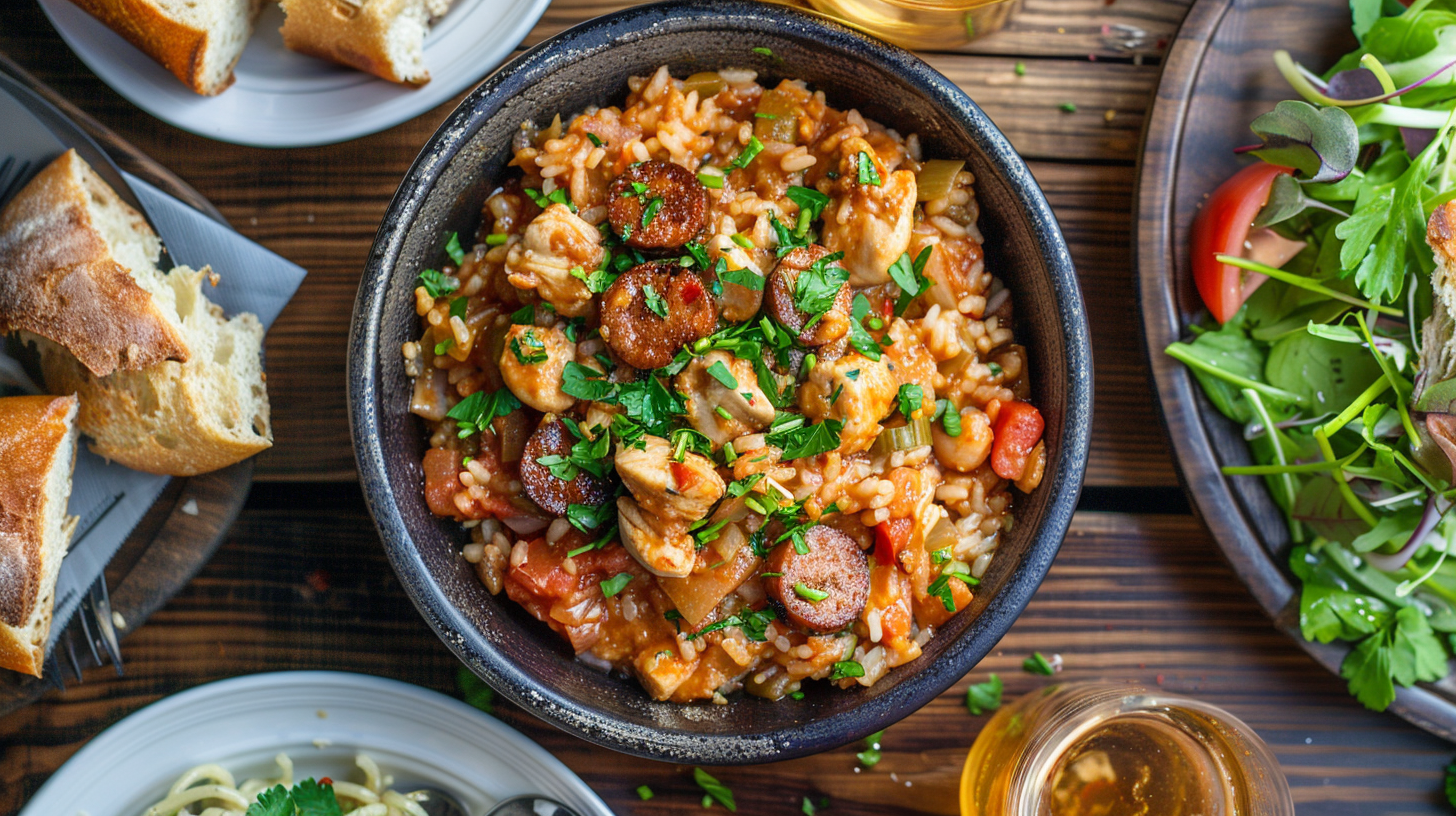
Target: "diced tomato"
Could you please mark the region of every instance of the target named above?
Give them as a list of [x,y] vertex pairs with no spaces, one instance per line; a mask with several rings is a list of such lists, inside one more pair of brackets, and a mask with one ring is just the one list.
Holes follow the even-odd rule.
[[887,520],[875,526],[875,541],[874,556],[877,563],[887,565],[897,564],[899,555],[908,545],[913,524],[910,518],[896,518]]
[[329,777],[326,776],[319,779],[319,785],[333,785],[333,780]]
[[1190,235],[1190,262],[1196,287],[1213,317],[1221,323],[1232,317],[1252,293],[1266,280],[1265,276],[1216,261],[1218,254],[1241,256],[1254,219],[1268,200],[1274,179],[1281,174],[1294,172],[1290,169],[1261,162],[1246,167],[1221,184],[1208,198],[1194,220]]
[[425,474],[425,498],[430,509],[435,515],[452,518],[459,516],[454,500],[455,494],[463,489],[459,479],[462,456],[458,451],[432,448],[425,453],[423,460],[423,467]]
[[674,462],[669,463],[672,477],[676,486],[677,490],[682,491],[688,490],[698,481],[699,477],[695,471],[684,463]]
[[684,303],[689,305],[697,301],[703,295],[703,288],[697,278],[689,276],[683,280],[679,290]]
[[996,418],[993,430],[994,439],[991,457],[992,469],[1000,478],[1014,480],[1022,477],[1032,451],[1040,440],[1044,429],[1044,421],[1039,411],[1027,402],[1013,401],[1002,404]]

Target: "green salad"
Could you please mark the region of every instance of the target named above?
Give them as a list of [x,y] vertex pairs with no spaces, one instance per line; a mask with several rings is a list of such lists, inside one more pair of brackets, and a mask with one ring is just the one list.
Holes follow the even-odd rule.
[[[1254,464],[1224,467],[1227,475],[1262,478],[1288,525],[1291,570],[1301,580],[1300,625],[1306,639],[1354,645],[1340,670],[1354,696],[1371,709],[1384,710],[1395,698],[1395,687],[1445,678],[1456,632],[1456,559],[1447,559],[1456,525],[1452,471],[1456,450],[1456,342],[1452,342],[1456,284],[1446,282],[1441,237],[1456,250],[1456,203],[1448,221],[1444,207],[1456,197],[1456,0],[1417,0],[1407,8],[1394,0],[1352,0],[1353,30],[1361,46],[1320,75],[1279,51],[1274,61],[1300,99],[1285,100],[1250,124],[1258,143],[1239,150],[1257,159],[1210,194],[1191,229],[1190,256],[1194,280],[1211,317],[1191,326],[1188,340],[1170,345],[1165,353],[1185,363],[1217,410],[1241,425]],[[1436,238],[1437,252],[1427,242],[1428,226]]]

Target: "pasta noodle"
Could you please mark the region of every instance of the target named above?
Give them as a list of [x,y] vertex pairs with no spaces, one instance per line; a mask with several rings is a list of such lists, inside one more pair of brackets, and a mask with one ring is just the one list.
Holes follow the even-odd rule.
[[[280,771],[276,778],[250,779],[238,784],[232,774],[218,764],[204,764],[189,769],[174,782],[165,798],[145,810],[141,816],[244,816],[249,806],[255,803],[261,793],[276,786],[292,788],[294,784],[294,766],[289,754],[281,753],[274,758]],[[365,778],[362,784],[345,781],[332,781],[332,789],[344,813],[350,816],[429,816],[419,803],[425,796],[420,793],[402,793],[391,789],[392,778],[381,773],[377,763],[365,753],[355,755],[355,763]]]

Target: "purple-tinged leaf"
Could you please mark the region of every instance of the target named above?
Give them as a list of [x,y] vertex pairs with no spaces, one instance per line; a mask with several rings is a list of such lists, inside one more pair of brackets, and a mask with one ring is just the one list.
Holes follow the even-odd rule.
[[1358,68],[1339,72],[1330,78],[1324,93],[1332,98],[1344,101],[1357,100],[1384,95],[1384,89],[1379,80],[1373,72],[1365,68]]
[[1291,516],[1304,523],[1316,534],[1332,540],[1347,544],[1369,529],[1368,525],[1358,516],[1345,500],[1332,478],[1321,475],[1309,479],[1298,493],[1291,509]]
[[1412,158],[1418,157],[1434,139],[1438,133],[1436,129],[1399,127],[1407,154]]
[[1309,208],[1321,209],[1343,217],[1347,214],[1336,208],[1308,197],[1299,181],[1287,174],[1277,175],[1272,184],[1268,201],[1255,217],[1253,224],[1254,228],[1266,227],[1286,220]]
[[1268,163],[1296,168],[1306,180],[1321,182],[1338,181],[1348,175],[1355,166],[1359,151],[1358,130],[1350,115],[1341,108],[1318,108],[1299,100],[1286,100],[1277,104],[1275,109],[1256,118],[1250,128],[1263,142],[1263,146],[1253,152]]

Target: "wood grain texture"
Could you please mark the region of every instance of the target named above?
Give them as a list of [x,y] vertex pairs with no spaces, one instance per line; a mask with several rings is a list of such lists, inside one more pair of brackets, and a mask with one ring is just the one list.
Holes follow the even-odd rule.
[[[1048,580],[1001,645],[963,682],[887,732],[881,764],[858,772],[853,746],[790,762],[713,771],[736,792],[742,813],[794,814],[803,795],[829,796],[831,814],[954,813],[956,784],[966,752],[985,718],[970,717],[963,706],[964,686],[995,671],[1006,681],[1008,697],[1042,687],[1048,680],[1021,672],[1020,662],[1032,651],[1061,655],[1067,668],[1057,679],[1137,683],[1192,695],[1225,707],[1248,722],[1271,744],[1295,788],[1301,816],[1443,813],[1437,787],[1453,748],[1389,715],[1370,714],[1347,697],[1341,682],[1327,675],[1272,628],[1222,561],[1201,526],[1189,517],[1079,514]],[[456,662],[421,620],[390,573],[358,494],[348,485],[312,490],[313,506],[299,508],[292,487],[260,485],[224,547],[191,585],[127,641],[127,677],[94,670],[82,685],[0,720],[0,813],[10,814],[89,737],[147,702],[210,680],[260,671],[329,668],[390,676],[453,693]],[[586,780],[620,814],[664,814],[695,810],[700,795],[685,768],[616,755],[560,733],[513,706],[501,705],[499,717],[541,743]],[[657,797],[643,804],[632,791],[642,783],[652,787]]]
[[[228,145],[191,135],[143,114],[102,83],[67,49],[34,3],[0,6],[0,49],[194,185],[244,234],[309,269],[309,277],[268,335],[269,385],[276,445],[257,459],[257,478],[266,481],[352,480],[354,474],[343,387],[345,338],[359,275],[389,198],[419,149],[458,100],[387,131],[342,145],[277,151]],[[1103,26],[1133,21],[1162,36],[1170,33],[1185,4],[1171,0],[1033,0],[1008,30],[979,41],[962,52],[928,55],[932,63],[970,92],[1032,163],[1068,236],[1094,324],[1112,331],[1095,337],[1099,404],[1116,408],[1096,413],[1088,485],[1173,485],[1175,479],[1160,427],[1153,416],[1144,360],[1125,317],[1133,305],[1127,246],[1132,173],[1143,114],[1157,78],[1157,66],[1087,61],[1086,41]],[[625,4],[557,0],[527,42],[535,43],[575,22]],[[1042,31],[1050,17],[1061,19],[1077,46],[1066,48],[1061,35]],[[1008,37],[1025,48],[986,56],[986,48],[1003,49]],[[1028,63],[1025,77],[1014,75],[1017,61]],[[1075,114],[1058,109],[1066,101],[1077,101]]]

